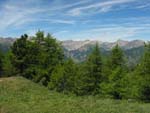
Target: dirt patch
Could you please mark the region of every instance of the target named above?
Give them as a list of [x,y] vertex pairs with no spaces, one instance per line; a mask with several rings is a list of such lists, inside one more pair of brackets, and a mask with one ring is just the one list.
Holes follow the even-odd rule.
[[15,77],[3,77],[5,78],[0,78],[0,82],[6,81],[10,81],[15,80]]

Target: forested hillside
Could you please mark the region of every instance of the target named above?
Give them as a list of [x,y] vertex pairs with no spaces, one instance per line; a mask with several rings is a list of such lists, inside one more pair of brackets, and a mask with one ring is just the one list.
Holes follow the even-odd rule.
[[88,96],[90,95],[95,96],[99,96],[103,98],[124,99],[131,99],[146,102],[150,102],[150,83],[149,85],[150,79],[150,42],[145,43],[144,52],[141,56],[140,60],[138,64],[131,67],[127,66],[128,59],[125,54],[122,48],[117,44],[114,46],[106,57],[103,56],[100,48],[98,43],[91,47],[91,51],[86,58],[82,63],[77,63],[71,58],[66,58],[63,51],[61,43],[54,38],[49,34],[45,35],[43,31],[38,31],[34,37],[30,38],[27,34],[23,35],[13,43],[10,50],[6,53],[1,52],[0,57],[0,76],[3,77],[17,76],[21,76],[33,81],[33,82],[38,83],[46,87],[50,90],[56,91],[61,93],[70,95],[71,94],[78,96]]
[[0,113],[150,113],[150,0],[0,0]]

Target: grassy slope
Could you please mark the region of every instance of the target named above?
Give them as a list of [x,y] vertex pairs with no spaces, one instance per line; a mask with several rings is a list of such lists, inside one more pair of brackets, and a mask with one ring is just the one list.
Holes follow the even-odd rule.
[[101,99],[94,97],[80,97],[68,96],[54,92],[49,91],[45,88],[37,84],[33,83],[30,81],[20,77],[11,77],[9,78],[4,78],[0,79],[0,113],[150,113],[150,104],[130,103],[126,101],[121,101],[106,99]]

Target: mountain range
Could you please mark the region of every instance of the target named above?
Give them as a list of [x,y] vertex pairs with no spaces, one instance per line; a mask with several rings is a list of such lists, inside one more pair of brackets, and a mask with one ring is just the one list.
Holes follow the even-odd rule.
[[63,41],[62,44],[65,50],[65,55],[70,57],[74,59],[76,62],[80,62],[85,60],[87,56],[92,50],[95,44],[98,43],[100,47],[101,51],[102,54],[104,58],[107,56],[109,56],[111,49],[117,44],[122,48],[124,52],[125,58],[128,62],[127,61],[127,65],[132,66],[137,64],[142,56],[144,52],[144,44],[145,42],[141,40],[135,40],[131,41],[119,40],[115,42],[109,42],[93,41],[87,40],[83,41],[79,41],[67,40],[68,41]]
[[82,48],[82,49],[84,48],[85,49],[89,46],[95,45],[97,42],[100,46],[100,47],[106,50],[109,50],[117,44],[123,49],[125,50],[135,48],[142,46],[144,46],[144,41],[140,40],[127,41],[123,40],[119,40],[115,42],[103,42],[95,40],[93,41],[90,40],[80,41],[66,40],[68,41],[63,41],[62,44],[65,48],[66,49],[69,51],[77,50]]
[[[101,51],[101,52],[104,57],[109,56],[111,49],[117,44],[123,49],[125,56],[125,57],[128,61],[128,65],[134,65],[138,63],[144,51],[144,44],[145,42],[141,40],[126,41],[124,40],[118,40],[115,42],[105,42],[94,40],[76,41],[71,40],[67,40],[65,41],[61,41],[62,47],[63,45],[64,52],[66,57],[70,57],[74,59],[77,62],[81,62],[85,60],[88,54],[90,54],[90,53],[97,42],[99,44]],[[10,47],[16,39],[17,38],[0,38],[0,47],[4,52],[8,51]]]

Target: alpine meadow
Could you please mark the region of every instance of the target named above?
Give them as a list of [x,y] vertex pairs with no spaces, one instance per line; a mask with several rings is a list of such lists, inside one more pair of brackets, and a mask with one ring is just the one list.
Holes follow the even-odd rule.
[[150,7],[149,0],[74,0],[26,0],[22,1],[18,0],[4,0],[0,2],[0,68],[0,113],[150,113],[150,29]]

